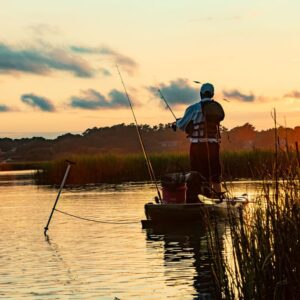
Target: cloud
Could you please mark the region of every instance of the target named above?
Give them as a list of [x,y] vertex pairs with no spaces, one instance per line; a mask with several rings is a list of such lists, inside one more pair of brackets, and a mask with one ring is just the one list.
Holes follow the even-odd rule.
[[1,104],[0,105],[0,112],[7,112],[12,111],[12,109],[5,105]]
[[227,91],[223,91],[223,94],[225,98],[233,99],[245,102],[253,102],[255,100],[255,96],[252,94],[248,95],[244,94],[239,91],[235,89],[236,90]]
[[93,89],[88,89],[90,90],[82,91],[80,96],[72,96],[70,106],[74,108],[87,109],[92,110],[96,109],[100,109],[121,108],[128,107],[128,101],[124,93],[118,91],[114,89],[109,93],[107,98],[100,93]]
[[133,59],[118,52],[110,48],[105,46],[97,48],[88,47],[76,46],[71,46],[70,49],[74,52],[84,54],[97,54],[110,57],[114,62],[122,67],[125,71],[131,75],[132,75],[136,72],[138,65]]
[[91,66],[84,59],[69,53],[62,49],[52,48],[54,47],[36,49],[38,48],[13,48],[2,43],[0,43],[0,73],[30,73],[42,75],[49,75],[53,70],[62,71],[66,71],[72,73],[78,77],[92,77],[94,72]]
[[158,96],[159,96],[158,92],[158,88],[159,88],[169,104],[177,105],[180,104],[190,104],[195,101],[195,99],[200,97],[199,94],[198,90],[190,86],[187,79],[184,79],[180,78],[175,80],[174,80],[167,84],[162,83],[157,86],[158,87],[152,86],[151,86],[147,88],[153,95]]
[[290,92],[284,95],[285,98],[291,98],[300,99],[300,91],[295,91],[297,90]]
[[50,112],[54,112],[55,110],[55,108],[51,101],[49,99],[39,96],[35,95],[31,93],[32,94],[25,94],[21,96],[21,100],[26,104],[32,107],[37,108],[42,111]]

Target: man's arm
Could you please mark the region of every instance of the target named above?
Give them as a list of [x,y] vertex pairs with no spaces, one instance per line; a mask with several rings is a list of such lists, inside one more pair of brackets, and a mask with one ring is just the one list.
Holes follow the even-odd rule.
[[186,127],[193,118],[194,111],[192,107],[188,107],[185,112],[183,117],[181,118],[176,120],[176,126],[180,129],[184,131]]

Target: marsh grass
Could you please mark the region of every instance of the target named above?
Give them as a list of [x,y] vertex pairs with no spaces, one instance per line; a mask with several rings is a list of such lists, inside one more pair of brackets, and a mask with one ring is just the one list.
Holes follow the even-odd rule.
[[[67,182],[73,184],[100,183],[117,183],[133,181],[150,181],[146,163],[144,157],[141,155],[108,155],[87,155],[75,156],[68,158],[76,163],[72,168]],[[151,155],[150,159],[157,178],[166,173],[170,173],[178,171],[184,172],[189,168],[188,164],[189,164],[187,157],[185,155],[175,154],[165,154],[161,155]],[[37,172],[35,177],[38,184],[59,184],[66,168],[66,164],[64,160],[58,160],[53,162],[44,163],[41,168],[42,170]]]
[[[118,183],[130,181],[145,181],[150,180],[145,160],[142,154],[128,155],[103,154],[101,155],[81,155],[68,157],[68,159],[75,161],[76,165],[72,167],[67,183],[74,184],[101,183]],[[258,179],[266,178],[273,167],[274,157],[274,152],[270,151],[257,151],[229,152],[221,153],[221,157],[224,180],[230,181],[241,178]],[[179,172],[185,172],[190,170],[188,154],[179,154],[163,153],[161,154],[154,154],[149,156],[151,162],[157,179],[166,173]],[[65,160],[57,160],[50,162],[40,163],[39,166],[40,171],[36,174],[36,180],[38,184],[58,184],[61,180],[66,167]],[[278,165],[285,166],[292,158],[294,162],[296,158],[295,153],[290,153],[289,157],[283,152],[278,154]],[[283,176],[282,167],[278,167],[278,175]]]
[[[298,160],[291,159],[289,164],[283,165],[275,157],[271,171],[263,182],[261,190],[257,192],[256,201],[246,209],[239,210],[237,214],[230,209],[229,225],[232,241],[232,251],[233,256],[231,263],[222,253],[223,249],[216,237],[216,226],[211,225],[211,250],[215,258],[213,267],[216,280],[219,284],[222,294],[222,298],[231,299],[300,299],[300,180]],[[282,174],[278,176],[279,169]]]
[[[297,152],[291,152],[279,151],[276,156],[275,151],[252,150],[254,151],[230,152],[223,152],[221,156],[222,166],[224,178],[229,181],[239,178],[243,178],[258,179],[263,180],[267,178],[269,179],[273,179],[274,171],[276,168],[278,177],[282,177],[286,176],[286,170],[287,166],[294,170],[297,165]],[[275,167],[275,155],[277,158],[277,162]]]

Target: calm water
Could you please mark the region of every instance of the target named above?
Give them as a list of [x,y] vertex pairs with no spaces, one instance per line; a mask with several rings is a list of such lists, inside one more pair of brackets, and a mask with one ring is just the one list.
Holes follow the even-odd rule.
[[[56,212],[49,227],[49,239],[44,238],[43,231],[58,191],[48,187],[36,187],[26,172],[0,172],[0,186],[1,190],[0,207],[0,229],[1,233],[0,246],[0,299],[112,299],[116,297],[120,299],[213,299],[213,292],[207,252],[205,231],[201,230],[174,232],[153,232],[141,229],[140,219],[144,219],[144,204],[152,200],[155,195],[155,187],[148,184],[132,184],[112,186],[87,186],[83,188],[70,188],[63,191],[57,208],[72,214],[101,221],[130,222],[135,223],[123,225],[100,223],[93,223],[75,219]],[[251,193],[251,184],[240,183],[235,185],[235,193],[239,194],[246,191]],[[224,251],[226,252],[226,235],[224,231]]]

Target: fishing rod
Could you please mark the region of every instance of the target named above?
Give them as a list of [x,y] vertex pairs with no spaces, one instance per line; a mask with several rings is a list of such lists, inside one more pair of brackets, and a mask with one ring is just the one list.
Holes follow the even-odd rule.
[[160,97],[165,103],[167,107],[170,111],[175,119],[176,121],[177,119],[173,111],[169,105],[167,101],[159,88],[158,87],[158,92],[160,96]]
[[145,149],[144,145],[140,132],[135,114],[133,108],[132,101],[131,101],[124,82],[118,66],[116,63],[116,67],[121,81],[130,107],[132,112],[135,123],[137,133],[142,150],[144,157],[146,161],[147,166],[151,181],[153,181],[155,185],[157,192],[159,200],[162,204],[162,198],[158,187],[157,182],[155,175],[150,159],[149,159]]
[[[176,122],[177,120],[177,118],[170,106],[163,94],[160,88],[157,89],[157,90],[161,99],[165,102],[166,106],[169,110],[173,116]],[[197,84],[201,84],[201,82],[199,81],[192,81]]]

